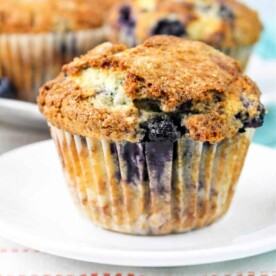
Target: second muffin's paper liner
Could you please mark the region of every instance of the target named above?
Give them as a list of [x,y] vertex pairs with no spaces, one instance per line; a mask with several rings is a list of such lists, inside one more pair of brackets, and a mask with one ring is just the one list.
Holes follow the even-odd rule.
[[187,231],[205,226],[217,220],[227,211],[233,196],[253,133],[251,130],[215,144],[197,142],[187,139],[181,139],[176,143],[166,142],[131,143],[126,141],[118,142],[74,135],[50,125],[52,135],[59,153],[67,183],[76,204],[95,224],[107,229],[125,233],[143,235],[159,235]]
[[247,65],[253,50],[253,46],[239,46],[241,47],[231,48],[221,48],[220,51],[233,58],[239,62],[243,71],[245,71]]
[[63,65],[73,60],[74,57],[84,54],[91,49],[104,41],[104,28],[97,29],[64,33],[27,34],[0,34],[0,77],[8,77],[17,90],[17,97],[22,100],[36,102],[39,88],[46,82],[56,77]]

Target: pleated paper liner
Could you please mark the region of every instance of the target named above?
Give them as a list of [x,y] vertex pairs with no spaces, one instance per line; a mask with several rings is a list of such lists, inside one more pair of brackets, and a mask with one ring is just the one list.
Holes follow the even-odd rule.
[[143,235],[160,235],[178,232],[183,232],[203,227],[219,219],[228,209],[232,199],[254,131],[249,130],[245,133],[238,134],[221,142],[213,144],[198,142],[187,139],[181,139],[175,143],[165,142],[131,143],[126,141],[118,142],[78,136],[50,126],[52,136],[58,149],[66,179],[76,204],[86,213],[95,224],[107,229],[125,233]]
[[231,48],[224,48],[218,49],[227,55],[233,58],[239,62],[243,71],[245,71],[248,62],[253,50],[253,46],[239,46],[241,47]]
[[74,57],[84,54],[91,49],[105,40],[103,27],[98,29],[72,32],[62,34],[57,33],[35,34],[0,34],[0,77],[5,76],[11,80],[17,91],[17,95],[18,99],[32,102],[36,102],[39,88],[47,81],[55,78],[60,71],[63,65],[73,60]]

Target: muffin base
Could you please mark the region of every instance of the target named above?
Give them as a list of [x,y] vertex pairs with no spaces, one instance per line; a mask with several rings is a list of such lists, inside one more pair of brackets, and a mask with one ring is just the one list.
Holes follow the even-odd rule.
[[91,219],[93,223],[107,229],[130,234],[145,235],[160,235],[183,232],[203,227],[212,223],[221,217],[228,209],[235,191],[237,182],[242,169],[247,151],[253,134],[251,130],[241,134],[237,134],[231,138],[215,144],[197,142],[187,139],[181,139],[177,142],[142,143],[118,142],[78,136],[50,126],[51,132],[59,153],[66,179],[75,203]]
[[97,28],[99,29],[89,30],[59,34],[48,33],[42,34],[0,34],[0,77],[4,76],[10,79],[17,91],[17,98],[24,101],[36,102],[39,88],[47,81],[53,79],[60,71],[62,66],[70,61],[75,57],[85,53],[95,46],[103,42],[105,37],[103,28]]

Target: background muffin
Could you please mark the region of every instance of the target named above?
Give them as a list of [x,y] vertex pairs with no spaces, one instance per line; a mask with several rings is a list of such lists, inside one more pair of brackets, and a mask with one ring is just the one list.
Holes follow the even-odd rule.
[[152,234],[157,235],[175,232],[182,232],[205,226],[215,221],[228,210],[252,135],[252,130],[262,125],[264,114],[264,108],[259,99],[260,93],[255,84],[248,78],[242,75],[239,65],[232,59],[202,43],[169,36],[157,36],[149,39],[136,48],[128,49],[121,45],[103,44],[65,66],[57,79],[46,84],[41,88],[38,100],[39,107],[49,123],[52,135],[60,155],[67,181],[76,202],[96,224],[111,230],[135,234]]
[[257,13],[242,4],[232,0],[156,0],[148,1],[138,0],[131,2],[125,2],[113,8],[107,22],[107,30],[109,39],[113,42],[119,43],[124,43],[131,47],[139,44],[152,35],[172,35],[202,41],[220,50],[238,60],[244,69],[245,68],[253,46],[258,41],[261,30],[261,25]]
[[104,41],[103,22],[106,12],[116,0],[68,0],[64,1],[44,0],[40,1],[30,0],[12,0],[10,1],[0,0],[0,77],[4,76],[9,78],[17,89],[17,95],[19,99],[36,102],[39,87],[46,81],[55,77],[63,64],[72,60],[74,56],[86,53],[91,48]]

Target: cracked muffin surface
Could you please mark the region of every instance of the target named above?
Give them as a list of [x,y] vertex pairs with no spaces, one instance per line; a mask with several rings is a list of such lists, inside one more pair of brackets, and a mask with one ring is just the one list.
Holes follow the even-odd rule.
[[257,13],[243,4],[233,0],[153,0],[149,1],[139,0],[134,1],[126,1],[112,8],[110,15],[107,20],[107,26],[110,40],[115,43],[122,42],[127,42],[128,46],[134,46],[143,42],[144,40],[153,35],[174,35],[204,42],[217,48],[230,48],[242,46],[253,45],[259,38],[262,27],[259,19]]
[[184,137],[197,141],[214,143],[230,137],[249,128],[262,126],[265,111],[263,106],[260,102],[260,92],[255,83],[241,73],[241,69],[236,61],[203,43],[170,36],[154,36],[145,41],[142,45],[129,49],[122,45],[114,45],[110,43],[105,43],[95,48],[83,56],[64,66],[62,71],[56,79],[47,83],[41,88],[38,103],[41,111],[51,124],[74,134],[102,139],[125,140],[133,142],[175,140]]

